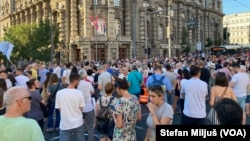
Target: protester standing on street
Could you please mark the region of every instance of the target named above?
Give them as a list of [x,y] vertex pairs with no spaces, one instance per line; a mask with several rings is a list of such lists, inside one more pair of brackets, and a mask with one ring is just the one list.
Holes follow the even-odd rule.
[[185,99],[184,104],[184,108],[183,113],[181,119],[181,124],[184,125],[202,125],[206,123],[206,97],[208,94],[207,83],[199,79],[201,74],[200,68],[197,66],[192,65],[190,68],[190,73],[192,77],[192,78],[188,80],[182,85],[181,86],[181,94],[185,94],[184,99]]
[[233,70],[235,73],[232,77],[231,82],[230,80],[230,85],[233,89],[235,93],[235,95],[237,99],[237,101],[242,108],[243,112],[243,119],[244,125],[246,122],[245,105],[245,104],[247,96],[247,88],[250,83],[249,77],[244,73],[242,69],[240,69],[240,65],[238,63],[234,63],[233,65],[232,63]]
[[36,121],[32,119],[28,119],[22,116],[30,110],[32,97],[30,95],[27,89],[20,86],[16,86],[9,89],[8,89],[4,95],[4,105],[6,105],[6,111],[5,115],[1,116],[0,117],[0,126],[1,124],[0,130],[1,140],[4,141],[45,141],[43,134],[41,129]]
[[83,126],[83,117],[82,112],[84,105],[85,107],[84,98],[82,92],[79,90],[75,89],[78,85],[80,80],[80,76],[76,73],[72,73],[69,77],[70,84],[67,88],[60,90],[57,93],[55,108],[59,110],[60,112],[61,117],[60,124],[60,133],[59,140],[62,141],[84,141]]
[[172,108],[169,104],[164,102],[164,93],[161,86],[159,85],[155,85],[149,88],[149,93],[150,101],[147,105],[148,109],[149,109],[150,113],[148,117],[146,122],[148,127],[145,139],[143,140],[146,141],[155,141],[156,139],[156,125],[171,125],[172,123],[174,113]]
[[136,96],[129,94],[128,89],[129,88],[128,83],[126,80],[127,79],[121,79],[117,78],[115,81],[115,85],[117,93],[122,97],[120,98],[119,98],[115,106],[115,111],[113,115],[115,126],[113,136],[113,141],[123,141],[127,140],[128,141],[132,141],[136,140],[136,133],[135,128],[137,121],[141,120],[141,107],[139,102]]
[[136,65],[132,65],[131,70],[131,71],[128,75],[127,82],[128,80],[129,86],[129,90],[128,88],[129,93],[134,95],[137,96],[138,100],[139,98],[139,96],[141,92],[141,90],[142,76],[138,71]]
[[42,97],[37,89],[41,88],[40,87],[40,84],[38,80],[33,78],[31,79],[27,82],[27,84],[30,95],[32,98],[31,104],[31,108],[29,112],[27,114],[27,118],[31,118],[37,121],[39,125],[40,126],[42,131],[43,131],[44,123],[44,115],[40,105],[40,103],[46,104],[45,103],[42,98]]

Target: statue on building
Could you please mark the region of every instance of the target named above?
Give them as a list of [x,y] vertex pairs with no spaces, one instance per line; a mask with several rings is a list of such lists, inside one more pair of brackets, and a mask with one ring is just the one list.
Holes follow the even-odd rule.
[[9,4],[7,0],[5,0],[2,8],[2,14],[4,15],[9,13]]

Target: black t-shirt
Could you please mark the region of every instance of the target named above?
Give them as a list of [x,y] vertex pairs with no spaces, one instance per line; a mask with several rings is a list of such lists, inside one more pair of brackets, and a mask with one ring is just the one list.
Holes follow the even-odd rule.
[[0,110],[0,115],[4,115],[6,112],[6,107],[2,108]]
[[200,80],[201,80],[207,83],[208,84],[209,84],[209,80],[211,75],[209,70],[205,68],[201,68],[200,70],[201,70]]
[[97,82],[98,84],[98,78],[100,74],[101,73],[97,73],[95,74],[93,80],[94,78],[93,82],[96,84],[92,86],[94,86],[94,88],[95,88],[99,87],[98,86]]

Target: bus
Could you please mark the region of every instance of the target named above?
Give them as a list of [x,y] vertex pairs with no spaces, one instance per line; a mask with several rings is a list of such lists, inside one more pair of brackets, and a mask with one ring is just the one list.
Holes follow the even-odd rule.
[[241,55],[241,53],[246,53],[250,52],[250,45],[222,45],[220,46],[212,47],[211,50],[212,55],[217,55],[215,56],[222,55]]

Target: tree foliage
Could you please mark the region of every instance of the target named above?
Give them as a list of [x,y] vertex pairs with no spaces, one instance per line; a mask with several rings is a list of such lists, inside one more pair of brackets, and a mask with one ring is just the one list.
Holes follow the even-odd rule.
[[[29,60],[31,58],[34,60],[49,61],[50,59],[50,55],[51,47],[50,49],[51,39],[51,31],[49,19],[44,21],[42,21],[38,24],[26,24],[16,25],[12,26],[6,30],[6,32],[4,36],[4,40],[11,42],[14,46],[11,57],[16,61],[20,58],[27,59]],[[58,30],[54,27],[53,28],[53,39],[54,47],[58,42],[58,34],[59,34]]]
[[210,38],[207,38],[206,41],[205,47],[209,47],[212,46],[214,41]]

